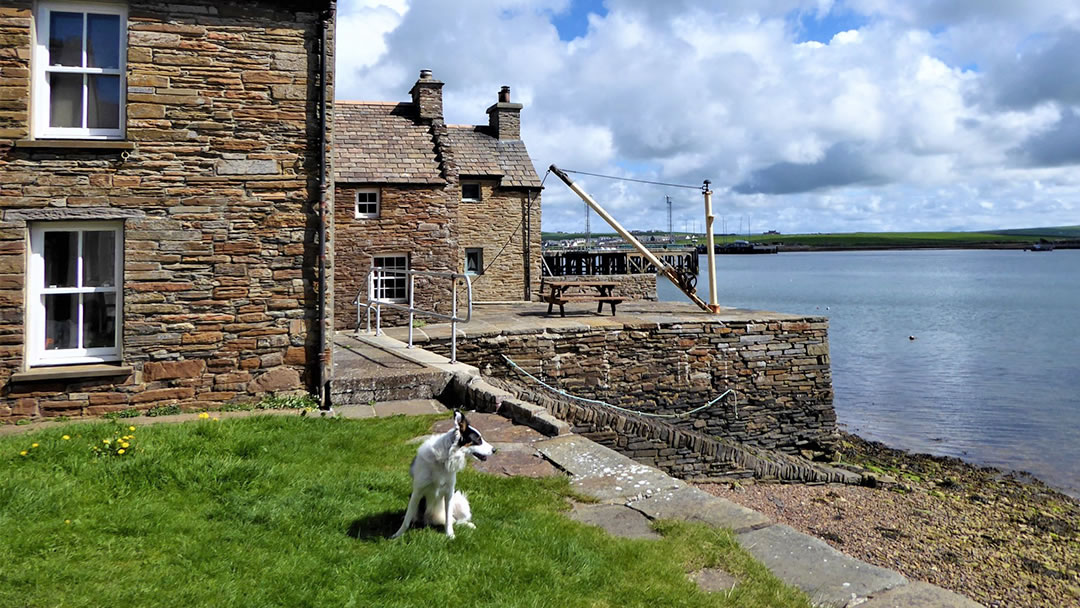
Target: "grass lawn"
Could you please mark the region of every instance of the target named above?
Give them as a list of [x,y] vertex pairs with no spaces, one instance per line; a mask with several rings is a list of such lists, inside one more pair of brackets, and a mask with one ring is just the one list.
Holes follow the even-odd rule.
[[[408,466],[416,448],[406,440],[427,432],[435,417],[401,417],[363,421],[264,416],[225,421],[210,420],[130,429],[123,421],[72,424],[0,440],[0,606],[170,606],[729,606],[810,607],[806,596],[781,584],[737,546],[729,533],[676,522],[658,522],[662,541],[622,540],[564,517],[570,489],[565,478],[534,479],[494,477],[469,470],[459,475],[459,486],[470,494],[477,530],[459,528],[453,542],[435,530],[414,530],[394,542],[385,538],[398,527],[410,492]],[[718,564],[744,580],[732,593],[700,593],[684,573]]]

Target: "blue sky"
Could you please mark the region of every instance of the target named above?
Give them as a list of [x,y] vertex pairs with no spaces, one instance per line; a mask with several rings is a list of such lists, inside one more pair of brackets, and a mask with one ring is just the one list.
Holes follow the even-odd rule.
[[[1080,31],[1080,2],[1061,0],[563,0],[341,0],[338,25],[337,94],[341,99],[404,100],[422,67],[444,82],[445,116],[453,124],[482,124],[500,86],[510,85],[514,102],[522,102],[522,135],[539,174],[551,164],[584,171],[689,185],[712,181],[717,212],[732,224],[752,215],[755,228],[794,232],[981,229],[1080,224]],[[673,196],[676,225],[701,221],[701,196],[690,191],[584,177],[580,182],[619,219],[632,228],[667,228],[666,196]],[[549,180],[543,195],[543,229],[572,231],[582,224],[580,201],[561,184]]]

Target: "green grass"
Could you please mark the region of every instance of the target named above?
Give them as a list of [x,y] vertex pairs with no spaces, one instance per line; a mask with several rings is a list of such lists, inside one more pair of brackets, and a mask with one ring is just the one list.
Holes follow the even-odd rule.
[[[477,530],[460,529],[452,542],[435,530],[414,530],[394,542],[385,538],[398,527],[409,493],[408,465],[416,449],[406,441],[427,431],[434,417],[402,417],[363,421],[262,416],[243,419],[139,427],[132,433],[124,422],[78,423],[0,441],[0,606],[508,606],[810,606],[805,596],[781,584],[736,545],[730,533],[677,522],[657,522],[662,541],[619,540],[563,516],[571,489],[564,477],[540,480],[495,477],[468,470],[459,475],[459,486],[470,494]],[[719,564],[744,580],[732,593],[703,594],[686,577],[685,572]],[[116,455],[117,441],[129,443],[123,455]]]

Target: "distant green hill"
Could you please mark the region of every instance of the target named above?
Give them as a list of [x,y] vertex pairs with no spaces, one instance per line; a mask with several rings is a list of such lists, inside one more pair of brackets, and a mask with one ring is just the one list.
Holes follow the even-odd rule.
[[[1042,239],[1051,241],[1080,240],[1080,226],[1014,229],[974,232],[869,232],[802,234],[755,234],[748,238],[744,235],[716,235],[716,243],[721,244],[737,239],[763,243],[778,244],[791,249],[872,249],[911,248],[941,248],[1018,247]],[[541,235],[545,241],[584,238],[584,233],[545,233]],[[642,240],[647,240],[647,234],[666,235],[665,231],[650,231],[641,235]],[[591,237],[614,236],[614,233],[593,233]],[[703,236],[698,236],[694,241],[703,243]]]
[[1029,237],[1064,238],[1076,239],[1080,237],[1080,226],[1061,226],[1059,227],[1051,227],[1031,228],[1002,230],[990,231],[994,234],[1007,235],[1015,235]]

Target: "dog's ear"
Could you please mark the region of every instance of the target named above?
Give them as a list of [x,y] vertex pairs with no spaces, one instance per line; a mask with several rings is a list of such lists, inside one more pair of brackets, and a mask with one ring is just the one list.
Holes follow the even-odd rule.
[[455,410],[454,419],[455,424],[458,430],[462,433],[466,432],[468,427],[468,423],[464,415],[461,410]]

